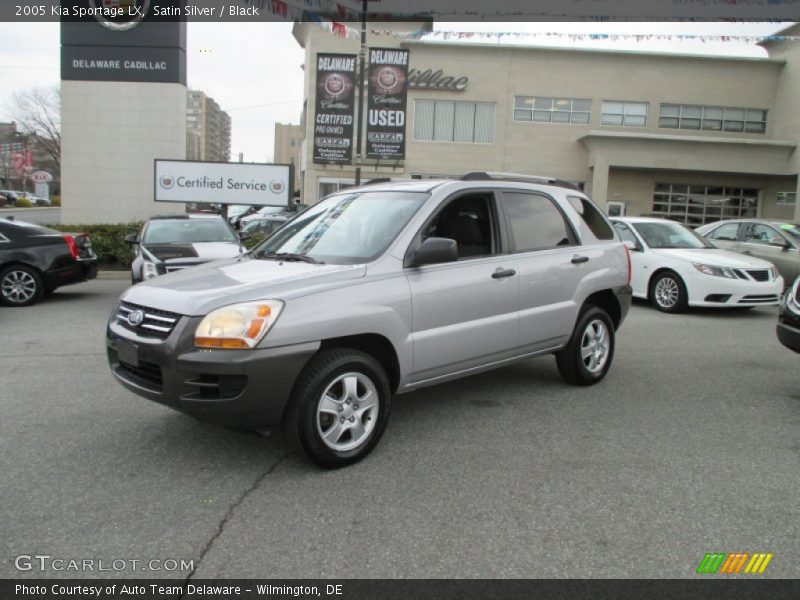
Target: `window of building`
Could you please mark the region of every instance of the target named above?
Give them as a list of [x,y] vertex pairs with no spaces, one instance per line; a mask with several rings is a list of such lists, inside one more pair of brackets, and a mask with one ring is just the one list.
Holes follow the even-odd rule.
[[776,204],[781,205],[794,205],[796,202],[796,192],[776,192]]
[[656,183],[653,200],[653,215],[670,219],[693,226],[721,220],[739,218],[752,218],[757,216],[758,199],[759,191],[754,189],[731,187],[661,183]]
[[414,139],[421,141],[456,142],[469,143],[485,143],[489,144],[494,142],[495,122],[495,103],[428,100],[417,100],[415,104]]
[[570,246],[575,244],[574,234],[561,213],[549,198],[537,194],[513,192],[503,192],[503,205],[508,216],[516,252],[521,252],[565,246]]
[[514,105],[514,121],[521,121],[546,122],[559,123],[586,124],[590,123],[590,118],[592,99],[585,99],[515,96]]
[[601,125],[607,125],[630,126],[645,126],[646,122],[648,103],[640,102],[614,101],[602,101]]
[[318,199],[321,199],[340,190],[354,186],[355,184],[354,180],[320,179],[318,183]]
[[766,110],[707,106],[668,104],[661,104],[659,119],[659,128],[666,128],[734,132],[759,133],[765,133],[766,127]]

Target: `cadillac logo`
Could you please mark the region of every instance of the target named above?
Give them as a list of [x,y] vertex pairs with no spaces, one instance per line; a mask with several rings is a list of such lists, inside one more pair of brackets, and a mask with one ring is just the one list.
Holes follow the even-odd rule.
[[[90,0],[91,5],[95,10],[94,14],[99,23],[109,29],[116,31],[124,31],[132,29],[140,23],[148,13],[150,9],[150,0]],[[108,11],[109,16],[102,15],[104,11]]]
[[270,189],[273,193],[278,194],[282,193],[286,189],[286,185],[284,181],[279,179],[275,179],[270,182]]
[[392,66],[381,66],[372,71],[370,79],[375,89],[381,93],[386,94],[396,94],[403,91],[406,78],[404,72],[400,68]]
[[346,97],[349,93],[351,86],[349,78],[339,73],[330,73],[325,78],[323,84],[323,88],[325,92],[331,99],[336,100]]
[[144,315],[143,311],[139,310],[134,310],[127,315],[127,320],[129,324],[133,327],[135,327],[142,323],[144,319]]
[[163,175],[160,179],[160,183],[161,187],[167,190],[171,189],[174,185],[175,181],[173,177],[168,175]]

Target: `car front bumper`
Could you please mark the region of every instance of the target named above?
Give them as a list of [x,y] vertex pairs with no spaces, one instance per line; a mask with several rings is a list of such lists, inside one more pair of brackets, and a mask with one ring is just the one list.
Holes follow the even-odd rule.
[[279,423],[296,379],[307,362],[320,346],[319,341],[275,348],[244,350],[196,349],[193,344],[193,335],[200,318],[182,317],[166,339],[161,340],[140,336],[121,325],[113,315],[107,327],[107,354],[110,368],[115,377],[124,387],[140,396],[188,414],[200,420],[231,427],[260,428]]
[[697,272],[690,275],[686,280],[689,305],[695,307],[731,307],[772,306],[778,305],[784,288],[784,282],[782,277],[769,281],[762,282],[756,281],[750,281],[711,276]]

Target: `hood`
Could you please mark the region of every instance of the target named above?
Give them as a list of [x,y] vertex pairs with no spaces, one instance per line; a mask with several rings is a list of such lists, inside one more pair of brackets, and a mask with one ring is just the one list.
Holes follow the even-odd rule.
[[222,261],[180,271],[145,281],[129,288],[120,298],[124,301],[153,308],[190,316],[201,316],[217,308],[239,302],[268,299],[281,299],[300,296],[336,285],[342,282],[365,277],[366,265],[332,265],[272,260],[256,260],[247,256],[232,260]]
[[650,250],[654,255],[667,257],[688,262],[700,263],[713,266],[746,269],[750,268],[763,269],[770,269],[773,265],[765,260],[721,249],[695,249],[662,248]]
[[235,242],[201,242],[197,243],[161,244],[147,244],[142,247],[162,262],[178,262],[197,263],[236,257],[240,254],[240,244]]

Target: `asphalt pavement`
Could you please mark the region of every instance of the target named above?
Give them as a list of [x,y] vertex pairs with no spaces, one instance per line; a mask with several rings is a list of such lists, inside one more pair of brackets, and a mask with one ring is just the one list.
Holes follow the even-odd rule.
[[60,219],[61,211],[60,207],[38,207],[36,208],[4,208],[0,209],[0,218],[12,217],[17,220],[45,225],[60,224]]
[[[98,280],[61,289],[33,308],[0,308],[0,552],[0,577],[156,576],[181,578],[248,577],[393,578],[692,577],[705,552],[771,552],[775,556],[762,577],[800,577],[799,521],[800,397],[797,386],[800,357],[779,345],[774,332],[776,308],[732,312],[698,311],[673,317],[636,303],[619,333],[616,356],[609,376],[597,387],[579,388],[563,384],[549,356],[395,398],[386,434],[371,456],[355,466],[328,473],[287,450],[278,434],[266,438],[207,425],[133,395],[117,384],[107,368],[104,350],[104,323],[126,281]],[[17,570],[14,557],[37,554],[65,560],[128,561],[122,571],[96,572]],[[169,571],[142,571],[141,563],[154,559],[192,561],[191,567]]]

